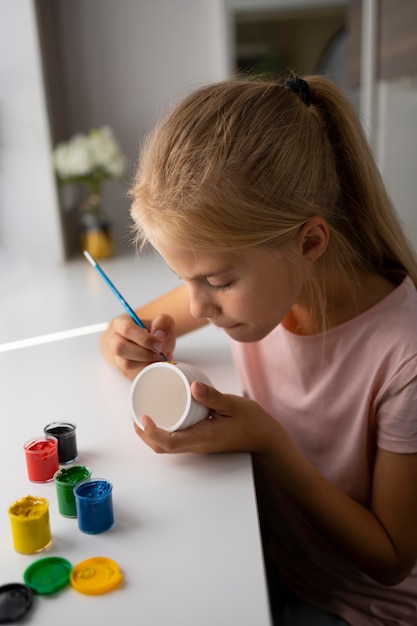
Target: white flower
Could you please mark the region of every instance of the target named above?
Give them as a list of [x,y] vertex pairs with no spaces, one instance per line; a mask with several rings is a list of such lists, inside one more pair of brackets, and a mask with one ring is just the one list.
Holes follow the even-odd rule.
[[107,125],[99,129],[93,129],[89,135],[89,151],[91,162],[95,167],[101,167],[109,173],[113,177],[117,178],[122,175],[125,165],[125,161],[116,142],[112,131]]
[[54,151],[54,162],[55,168],[60,178],[66,178],[87,175],[92,169],[88,146],[88,139],[85,135],[77,134],[68,142],[59,144]]
[[107,125],[97,129],[92,129],[87,135],[78,133],[72,137],[69,141],[58,144],[54,150],[53,159],[55,169],[60,179],[64,182],[68,179],[81,178],[100,176],[104,178],[121,178],[125,167],[125,160],[111,130]]

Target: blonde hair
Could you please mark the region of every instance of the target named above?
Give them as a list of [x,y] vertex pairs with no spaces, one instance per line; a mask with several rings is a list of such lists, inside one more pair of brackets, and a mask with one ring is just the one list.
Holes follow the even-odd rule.
[[417,261],[404,235],[355,112],[345,97],[331,81],[321,76],[306,76],[310,92],[310,105],[306,103],[282,82],[237,78],[202,87],[189,95],[166,116],[145,141],[131,195],[133,199],[131,212],[138,244],[142,245],[149,240],[192,250],[231,251],[254,246],[290,247],[300,228],[312,217],[319,216],[326,220],[330,233],[329,244],[311,280],[310,296],[321,302],[318,307],[323,309],[326,277],[334,269],[354,279],[357,269],[385,275],[398,271],[409,274],[417,285]]

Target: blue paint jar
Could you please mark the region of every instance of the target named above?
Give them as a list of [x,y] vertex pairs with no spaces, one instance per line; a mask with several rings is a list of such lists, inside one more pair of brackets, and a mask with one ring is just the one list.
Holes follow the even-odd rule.
[[74,492],[79,530],[88,534],[96,534],[104,532],[111,528],[114,522],[112,495],[112,485],[108,480],[97,478],[95,479],[88,479],[75,486]]

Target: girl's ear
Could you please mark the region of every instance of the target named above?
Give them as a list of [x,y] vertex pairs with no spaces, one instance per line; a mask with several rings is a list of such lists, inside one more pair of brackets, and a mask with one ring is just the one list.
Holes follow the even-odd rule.
[[298,240],[299,248],[305,259],[315,262],[323,254],[327,247],[329,239],[329,228],[327,223],[323,218],[315,217],[309,220],[302,226],[298,234]]

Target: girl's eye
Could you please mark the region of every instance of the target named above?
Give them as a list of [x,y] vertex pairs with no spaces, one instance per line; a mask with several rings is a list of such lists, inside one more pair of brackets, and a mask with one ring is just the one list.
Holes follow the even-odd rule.
[[214,285],[207,280],[206,278],[202,277],[201,281],[203,285],[214,291],[226,291],[231,287],[232,283],[230,282],[223,284],[218,285]]
[[206,284],[210,287],[210,289],[217,291],[226,291],[231,287],[231,283],[229,283],[221,285],[213,285],[209,283]]

